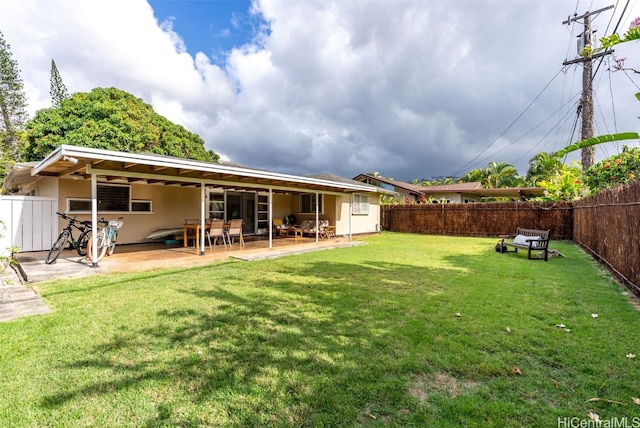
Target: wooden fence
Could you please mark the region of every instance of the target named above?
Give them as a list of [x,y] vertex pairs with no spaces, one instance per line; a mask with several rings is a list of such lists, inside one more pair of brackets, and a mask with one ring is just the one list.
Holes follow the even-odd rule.
[[440,204],[396,205],[384,205],[381,209],[381,223],[384,230],[415,233],[467,236],[497,236],[501,234],[513,234],[518,227],[547,230],[551,230],[551,238],[563,240],[573,239],[573,205],[569,202],[508,202],[502,203]]
[[607,267],[619,279],[623,282],[636,294],[640,296],[640,182],[636,182],[631,185],[621,188],[613,189],[601,192],[594,196],[574,202],[574,240],[593,256],[598,261]]
[[501,234],[513,234],[518,227],[551,230],[551,240],[574,240],[623,282],[636,294],[640,296],[640,180],[628,186],[601,192],[595,196],[572,202],[520,202],[498,203],[387,205],[381,207],[381,223],[384,230],[414,233],[463,236],[497,236]]

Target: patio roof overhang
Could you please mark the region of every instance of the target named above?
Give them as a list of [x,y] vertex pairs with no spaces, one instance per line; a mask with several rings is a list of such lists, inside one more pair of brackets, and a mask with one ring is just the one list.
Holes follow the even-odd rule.
[[140,182],[150,184],[186,186],[219,186],[227,189],[248,190],[270,189],[276,192],[289,193],[313,192],[338,194],[351,193],[375,193],[379,190],[374,186],[363,183],[338,181],[284,174],[261,170],[153,154],[128,153],[99,149],[66,145],[61,145],[31,170],[32,176],[73,177],[88,179],[94,174],[104,181],[125,181],[131,183]]

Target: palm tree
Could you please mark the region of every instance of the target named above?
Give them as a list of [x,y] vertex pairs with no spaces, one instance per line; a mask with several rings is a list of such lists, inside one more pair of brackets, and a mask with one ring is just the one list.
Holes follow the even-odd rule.
[[553,176],[557,175],[563,167],[563,163],[556,157],[552,154],[545,152],[540,152],[530,159],[529,162],[530,167],[527,173],[526,180],[528,184],[535,186],[542,181],[548,181]]
[[512,187],[516,187],[522,184],[523,180],[518,176],[516,168],[512,165],[502,162],[498,163],[492,160],[484,170],[486,176],[485,187],[489,188]]
[[486,175],[484,170],[482,169],[472,169],[465,175],[461,178],[460,177],[459,182],[463,183],[466,182],[480,182],[484,184],[486,181]]

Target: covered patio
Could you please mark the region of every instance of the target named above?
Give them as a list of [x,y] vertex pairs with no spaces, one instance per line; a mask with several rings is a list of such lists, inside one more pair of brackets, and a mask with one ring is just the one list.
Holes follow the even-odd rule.
[[[204,236],[211,219],[243,219],[248,230],[243,226],[243,235],[256,235],[260,247],[277,250],[283,244],[269,232],[275,230],[275,222],[290,214],[299,213],[298,218],[315,222],[315,238],[299,240],[296,245],[313,242],[319,246],[324,245],[319,229],[321,216],[333,227],[336,234],[350,240],[353,234],[365,234],[379,231],[378,187],[328,174],[305,177],[237,166],[170,157],[147,153],[126,153],[93,148],[62,145],[40,162],[13,171],[7,181],[11,194],[55,198],[53,207],[38,212],[38,218],[33,219],[16,215],[17,224],[38,224],[34,232],[14,236],[42,236],[44,244],[22,257],[32,257],[33,252],[50,248],[51,244],[65,223],[56,217],[56,211],[90,221],[94,232],[92,242],[97,242],[98,217],[119,217],[125,224],[118,234],[118,245],[147,243],[156,232],[173,231],[189,223],[194,225],[198,240],[199,256],[216,258],[218,250],[210,251]],[[93,268],[108,267],[109,259],[93,263]],[[13,240],[12,244],[24,249],[24,242]],[[155,257],[152,253],[144,263],[152,263]],[[174,255],[184,250],[179,248],[170,252]],[[91,248],[95,261],[96,247]],[[251,244],[244,251],[251,252]]]

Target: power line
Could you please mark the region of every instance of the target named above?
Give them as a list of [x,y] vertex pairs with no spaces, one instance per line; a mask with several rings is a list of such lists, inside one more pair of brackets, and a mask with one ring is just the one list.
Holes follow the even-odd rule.
[[458,176],[461,172],[465,170],[471,165],[484,153],[498,141],[502,137],[503,137],[510,128],[529,110],[538,99],[557,77],[561,73],[563,69],[561,68],[551,79],[525,109],[517,116],[497,138],[479,153],[475,157],[462,167],[451,176]]

